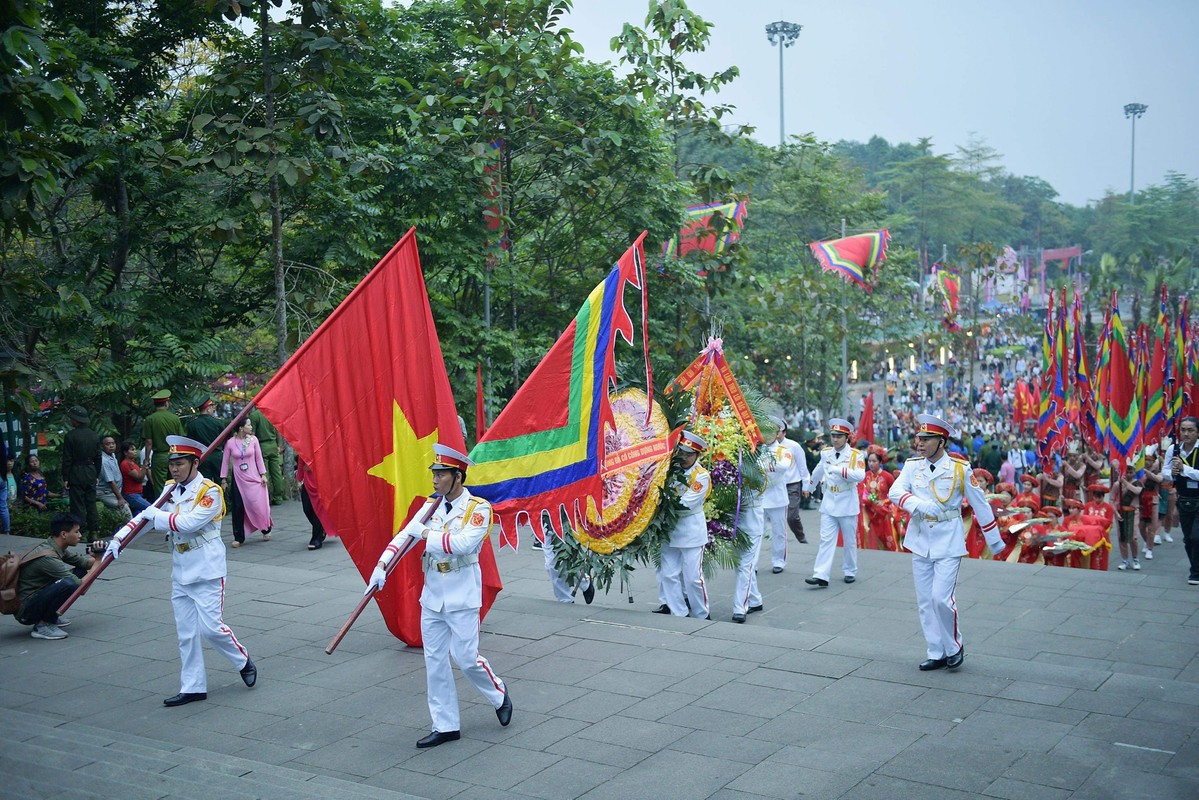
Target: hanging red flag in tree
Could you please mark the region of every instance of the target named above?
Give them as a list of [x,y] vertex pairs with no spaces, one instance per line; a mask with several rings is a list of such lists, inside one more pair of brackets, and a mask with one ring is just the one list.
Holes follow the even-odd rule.
[[870,292],[876,280],[878,267],[886,259],[886,250],[890,235],[888,228],[869,233],[833,240],[809,243],[809,246],[824,271],[839,273],[846,280],[856,283]]
[[[317,476],[328,523],[340,537],[363,578],[368,578],[388,542],[424,501],[432,486],[429,468],[434,442],[466,451],[420,267],[414,228],[410,230],[288,360],[257,396],[255,402]],[[420,564],[423,542],[406,555],[376,598],[389,630],[411,647],[421,645],[419,595],[423,580]],[[502,587],[490,544],[479,552],[483,576],[483,616]]]

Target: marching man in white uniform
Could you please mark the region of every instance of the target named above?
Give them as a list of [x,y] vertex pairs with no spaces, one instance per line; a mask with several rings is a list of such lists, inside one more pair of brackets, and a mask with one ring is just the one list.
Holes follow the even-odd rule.
[[732,604],[733,610],[732,619],[734,623],[743,624],[746,620],[746,614],[764,611],[763,599],[758,586],[756,573],[764,531],[764,519],[760,493],[749,491],[742,493],[740,518],[737,526],[749,536],[750,546],[741,553],[736,572],[736,580]]
[[955,433],[948,423],[932,415],[917,415],[916,455],[908,459],[888,494],[891,501],[911,514],[904,541],[904,547],[912,553],[912,564],[919,618],[927,644],[927,659],[918,666],[921,671],[960,667],[964,659],[963,642],[959,628],[954,594],[961,558],[967,554],[961,511],[963,498],[968,499],[992,554],[998,555],[1005,547],[991,507],[967,460],[945,450],[946,441]]
[[865,479],[866,471],[865,459],[862,453],[846,443],[853,430],[849,422],[843,419],[829,419],[831,447],[822,448],[819,461],[811,476],[811,483],[823,485],[823,498],[821,502],[820,542],[811,577],[805,579],[805,583],[824,589],[829,585],[831,569],[839,532],[843,541],[843,558],[842,569],[845,583],[852,583],[856,580],[857,564],[857,520],[860,510],[857,485]]
[[709,619],[709,610],[702,570],[702,551],[708,540],[707,524],[703,507],[711,487],[709,472],[698,461],[699,456],[706,448],[705,439],[690,431],[684,430],[677,447],[683,455],[684,477],[674,487],[685,510],[680,513],[676,524],[670,535],[669,545],[662,546],[660,556],[659,581],[664,602],[673,616],[691,616],[702,619]]
[[785,439],[786,427],[782,420],[776,420],[780,426],[775,441],[765,447],[765,453],[760,463],[766,476],[766,488],[760,500],[765,522],[771,533],[771,552],[772,574],[782,573],[786,564],[788,531],[787,513],[790,501],[788,484],[801,481],[806,489],[808,477],[805,459],[801,457],[798,462],[803,464],[803,469],[800,473],[794,451]]
[[[506,685],[478,650],[483,577],[478,558],[493,520],[490,503],[474,496],[463,486],[467,468],[474,463],[453,448],[435,443],[432,479],[436,496],[396,535],[385,549],[367,585],[368,594],[372,587],[384,587],[387,566],[410,537],[426,541],[422,561],[425,583],[420,597],[422,637],[427,678],[427,700],[432,723],[432,733],[416,742],[417,748],[428,748],[460,739],[460,720],[457,693],[449,659],[451,655],[466,678],[495,709],[501,726],[510,724],[513,707]],[[433,503],[437,507],[427,522],[422,521]]]
[[133,528],[144,518],[147,522],[146,528],[167,532],[172,546],[172,602],[182,663],[180,693],[164,700],[164,706],[173,707],[207,699],[206,673],[201,638],[230,661],[237,668],[246,687],[254,687],[258,672],[246,650],[222,619],[226,569],[226,550],[219,531],[225,505],[221,486],[199,475],[198,465],[205,446],[189,437],[167,436],[170,479],[162,492],[170,496],[161,508],[150,507],[138,514],[116,533],[108,545],[107,553],[116,559],[123,541],[129,540]]

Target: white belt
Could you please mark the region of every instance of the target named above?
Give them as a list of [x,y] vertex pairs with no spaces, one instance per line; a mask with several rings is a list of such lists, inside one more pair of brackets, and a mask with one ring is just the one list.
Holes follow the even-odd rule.
[[426,552],[422,556],[422,565],[425,572],[435,571],[443,574],[459,570],[466,566],[479,563],[479,553],[470,553],[457,556],[448,554],[445,558],[439,559]]
[[924,518],[927,522],[932,523],[947,521],[961,518],[961,514],[960,509],[951,509],[942,512],[936,515],[924,515]]
[[173,536],[175,540],[174,546],[178,553],[184,553],[201,548],[210,542],[220,538],[220,530],[206,533],[185,541],[180,541]]

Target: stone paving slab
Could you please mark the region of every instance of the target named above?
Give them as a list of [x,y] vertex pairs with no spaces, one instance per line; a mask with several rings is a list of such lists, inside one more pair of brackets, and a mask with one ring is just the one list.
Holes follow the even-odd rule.
[[[274,539],[229,550],[226,620],[259,663],[260,683],[248,691],[225,660],[208,652],[209,700],[176,709],[163,709],[161,699],[177,691],[178,656],[169,602],[169,555],[163,541],[142,537],[75,607],[66,641],[36,641],[11,619],[0,626],[0,717],[15,732],[0,756],[4,798],[63,797],[602,798],[941,798],[1197,797],[1199,787],[1199,589],[1186,586],[1182,545],[1162,545],[1139,574],[964,561],[957,594],[968,657],[961,671],[921,673],[914,666],[924,657],[906,554],[861,552],[859,581],[814,591],[803,583],[817,548],[790,541],[787,570],[773,575],[767,554],[758,575],[767,608],[740,626],[730,623],[732,576],[724,572],[708,582],[712,622],[650,614],[658,602],[651,571],[638,571],[631,595],[611,592],[590,605],[553,603],[539,551],[497,554],[506,588],[482,627],[481,650],[510,685],[516,709],[511,727],[499,728],[491,708],[459,678],[463,740],[422,752],[412,746],[428,729],[423,658],[393,638],[371,608],[332,657],[322,650],[359,598],[363,582],[337,540],[312,553],[298,503],[276,506]],[[0,548],[17,550],[26,540],[0,536]],[[817,513],[804,512],[805,528],[817,530]]]

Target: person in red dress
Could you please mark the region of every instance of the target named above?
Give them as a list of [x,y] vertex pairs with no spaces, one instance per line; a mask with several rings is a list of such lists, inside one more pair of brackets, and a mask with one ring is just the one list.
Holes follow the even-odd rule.
[[859,547],[898,551],[895,530],[895,509],[887,495],[895,479],[891,473],[885,471],[881,468],[888,452],[878,444],[867,447],[867,470],[865,479],[857,486],[862,509],[858,522],[858,533]]

